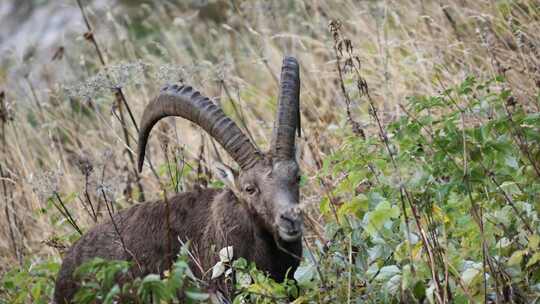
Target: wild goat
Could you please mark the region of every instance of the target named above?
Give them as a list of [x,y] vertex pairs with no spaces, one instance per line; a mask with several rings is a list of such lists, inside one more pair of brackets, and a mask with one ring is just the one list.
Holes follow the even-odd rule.
[[[302,250],[301,238],[303,229],[302,213],[299,207],[299,168],[295,156],[295,132],[300,133],[299,95],[300,91],[299,64],[294,57],[284,57],[281,75],[278,110],[269,153],[260,152],[237,126],[218,106],[189,86],[168,86],[145,108],[142,119],[138,145],[138,167],[142,170],[147,140],[154,125],[164,117],[177,116],[187,119],[198,125],[216,139],[240,167],[239,173],[222,164],[216,164],[215,173],[226,185],[225,190],[205,189],[179,194],[169,199],[169,211],[163,201],[142,203],[121,211],[113,216],[114,221],[107,221],[92,228],[77,241],[66,254],[56,282],[54,298],[57,303],[70,303],[78,287],[73,274],[74,270],[84,262],[96,257],[108,259],[133,261],[133,273],[137,276],[153,273],[160,274],[169,269],[181,246],[179,239],[191,242],[190,249],[197,253],[202,269],[194,268],[201,277],[218,261],[218,250],[227,246],[233,246],[234,258],[242,257],[255,263],[259,269],[266,271],[276,280],[282,281],[287,273],[292,274],[298,265]],[[167,228],[167,213],[171,224]]]

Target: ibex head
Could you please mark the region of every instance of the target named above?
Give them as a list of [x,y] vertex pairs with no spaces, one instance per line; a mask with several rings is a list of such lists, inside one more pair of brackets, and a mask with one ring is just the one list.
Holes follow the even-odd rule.
[[283,61],[281,77],[278,108],[270,150],[266,153],[259,152],[248,138],[224,112],[207,98],[188,86],[172,86],[164,88],[159,96],[146,107],[142,120],[138,146],[139,170],[142,170],[147,140],[153,126],[162,118],[169,116],[179,116],[194,122],[214,137],[238,164],[241,170],[237,172],[222,164],[215,164],[216,174],[248,209],[255,218],[268,232],[286,242],[298,241],[302,234],[302,215],[299,206],[299,168],[295,155],[295,132],[300,133],[299,95],[300,89],[299,66],[295,58],[287,56]]

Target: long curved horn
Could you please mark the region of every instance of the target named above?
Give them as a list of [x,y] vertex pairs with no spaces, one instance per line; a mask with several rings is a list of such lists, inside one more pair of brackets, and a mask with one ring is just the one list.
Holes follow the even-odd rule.
[[178,116],[189,120],[198,125],[216,139],[238,164],[242,169],[246,169],[250,168],[259,160],[260,156],[258,152],[249,140],[233,121],[225,115],[222,109],[190,86],[180,86],[174,85],[162,89],[159,96],[146,106],[141,120],[138,144],[138,168],[141,172],[144,161],[145,149],[148,138],[153,126],[162,118],[170,116]]
[[274,127],[272,143],[272,148],[274,160],[288,160],[294,158],[295,152],[295,132],[297,129],[300,136],[300,120],[299,103],[300,85],[299,64],[295,58],[287,56],[283,60],[280,84],[279,101],[277,115]]

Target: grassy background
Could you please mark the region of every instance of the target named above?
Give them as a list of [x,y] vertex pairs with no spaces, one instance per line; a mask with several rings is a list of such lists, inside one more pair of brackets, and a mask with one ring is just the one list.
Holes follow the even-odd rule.
[[[217,156],[212,141],[196,127],[179,119],[168,119],[153,132],[148,151],[155,171],[146,166],[141,176],[136,175],[132,160],[137,131],[128,111],[127,104],[137,124],[144,107],[165,83],[180,82],[192,85],[221,105],[253,138],[259,147],[266,148],[271,134],[282,57],[287,54],[295,55],[301,63],[302,158],[301,165],[306,181],[302,193],[308,207],[307,242],[325,241],[325,225],[329,219],[320,213],[319,205],[338,182],[323,184],[317,174],[321,169],[321,162],[343,146],[345,137],[353,134],[353,127],[362,128],[369,139],[377,136],[377,126],[369,114],[369,101],[355,90],[354,73],[347,73],[340,79],[337,66],[344,68],[345,54],[338,64],[331,21],[340,21],[338,41],[349,39],[354,47],[350,55],[359,57],[361,72],[384,125],[404,115],[402,106],[408,96],[437,94],[464,81],[469,74],[483,80],[503,74],[519,105],[532,109],[540,81],[540,13],[537,1],[286,1],[280,2],[210,1],[208,5],[168,3],[148,5],[130,1],[105,7],[85,8],[92,31],[91,35],[81,26],[67,34],[60,54],[51,61],[29,64],[22,58],[6,58],[0,70],[0,89],[2,93],[2,133],[0,155],[2,170],[0,228],[0,272],[5,272],[17,263],[44,258],[60,259],[62,250],[79,235],[62,214],[68,212],[82,231],[91,227],[95,220],[89,202],[100,220],[106,215],[103,192],[118,210],[141,200],[141,187],[147,200],[161,196],[160,182],[173,191],[188,189],[211,180],[207,167]],[[36,68],[21,74],[22,65]],[[182,172],[181,178],[171,178],[171,172]],[[118,98],[120,88],[126,99]],[[103,57],[101,62],[94,41]],[[342,82],[349,98],[342,92]]]

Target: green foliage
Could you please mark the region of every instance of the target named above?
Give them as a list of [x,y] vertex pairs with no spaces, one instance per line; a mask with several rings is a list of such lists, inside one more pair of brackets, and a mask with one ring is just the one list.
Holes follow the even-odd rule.
[[75,301],[79,303],[92,303],[98,300],[102,300],[106,303],[112,303],[112,299],[120,293],[120,289],[116,282],[117,276],[126,275],[129,269],[130,265],[127,261],[108,261],[100,258],[96,258],[83,264],[75,271],[74,276],[81,282],[81,286],[75,296]]
[[[170,190],[176,192],[180,192],[183,181],[181,180],[192,171],[192,166],[184,164],[184,160],[173,159],[175,161],[170,161],[159,166],[158,169],[158,175],[162,177],[166,177],[169,182],[166,186],[167,190]],[[177,164],[182,161],[182,165]]]
[[480,82],[470,76],[463,83],[436,96],[417,96],[409,99],[406,115],[389,124],[384,131],[388,139],[385,143],[377,135],[365,139],[349,137],[338,152],[326,159],[318,178],[339,181],[331,191],[332,197],[341,198],[339,203],[324,197],[319,209],[326,218],[325,235],[328,241],[325,245],[317,241],[305,251],[304,260],[295,273],[296,284],[289,280],[281,284],[271,281],[244,261],[235,261],[237,296],[234,303],[288,303],[289,297],[295,298],[294,303],[343,303],[434,302],[446,292],[454,303],[482,302],[486,299],[503,301],[534,302],[540,298],[539,206],[540,154],[540,115],[513,103],[513,96],[501,78]]
[[133,276],[133,265],[125,261],[108,261],[100,258],[96,258],[85,263],[76,270],[75,274],[81,286],[75,296],[75,302],[80,304],[100,302],[105,303],[197,303],[208,299],[208,294],[202,292],[188,265],[188,259],[184,249],[170,271],[164,273],[163,277],[158,274],[149,274],[142,278]]
[[[417,96],[409,98],[403,116],[383,127],[384,136],[348,137],[336,153],[326,158],[317,179],[332,181],[329,196],[321,200],[319,209],[325,220],[324,238],[309,242],[305,248],[303,262],[290,279],[278,284],[243,258],[222,265],[231,269],[219,271],[232,288],[232,303],[390,303],[437,302],[437,298],[446,297],[455,303],[494,301],[536,302],[540,297],[540,233],[539,229],[540,157],[540,114],[518,103],[501,78],[481,82],[470,76],[462,83],[435,96]],[[82,285],[76,296],[77,303],[105,302],[140,303],[192,303],[208,301],[209,295],[189,270],[187,252],[184,248],[171,270],[163,275],[151,274],[143,278],[133,278],[130,271],[132,265],[126,262],[95,259],[83,265],[76,271]],[[2,300],[11,303],[46,303],[52,294],[53,279],[59,264],[43,261],[9,272],[2,281]]]
[[241,258],[234,261],[232,267],[234,270],[234,279],[235,283],[234,287],[236,295],[233,302],[234,304],[247,303],[288,303],[288,299],[292,297],[295,298],[299,295],[299,287],[295,284],[294,280],[286,280],[282,283],[277,283],[260,270],[257,270],[254,263],[249,263],[244,259]]
[[[351,299],[380,302],[393,301],[418,301],[426,298],[432,303],[446,285],[455,302],[483,301],[484,297],[502,299],[509,292],[523,301],[535,301],[540,295],[540,273],[537,243],[540,183],[539,114],[519,105],[501,78],[480,82],[469,76],[463,83],[436,96],[417,96],[409,99],[406,115],[389,124],[386,130],[387,144],[376,135],[365,140],[354,137],[349,138],[337,153],[326,159],[321,177],[340,181],[332,192],[332,196],[344,198],[333,206],[328,198],[322,201],[320,210],[328,219],[328,237],[333,240],[318,252],[321,273],[342,273],[347,282],[325,278],[332,283],[352,291]],[[348,292],[332,291],[327,299],[346,301],[350,297]],[[341,263],[329,263],[331,255],[339,255]],[[365,288],[359,289],[353,286],[365,284]]]
[[50,260],[26,262],[21,268],[16,267],[4,275],[1,280],[0,291],[0,303],[10,303],[14,304],[23,303],[49,303],[53,293],[55,278],[60,266],[57,262]]

